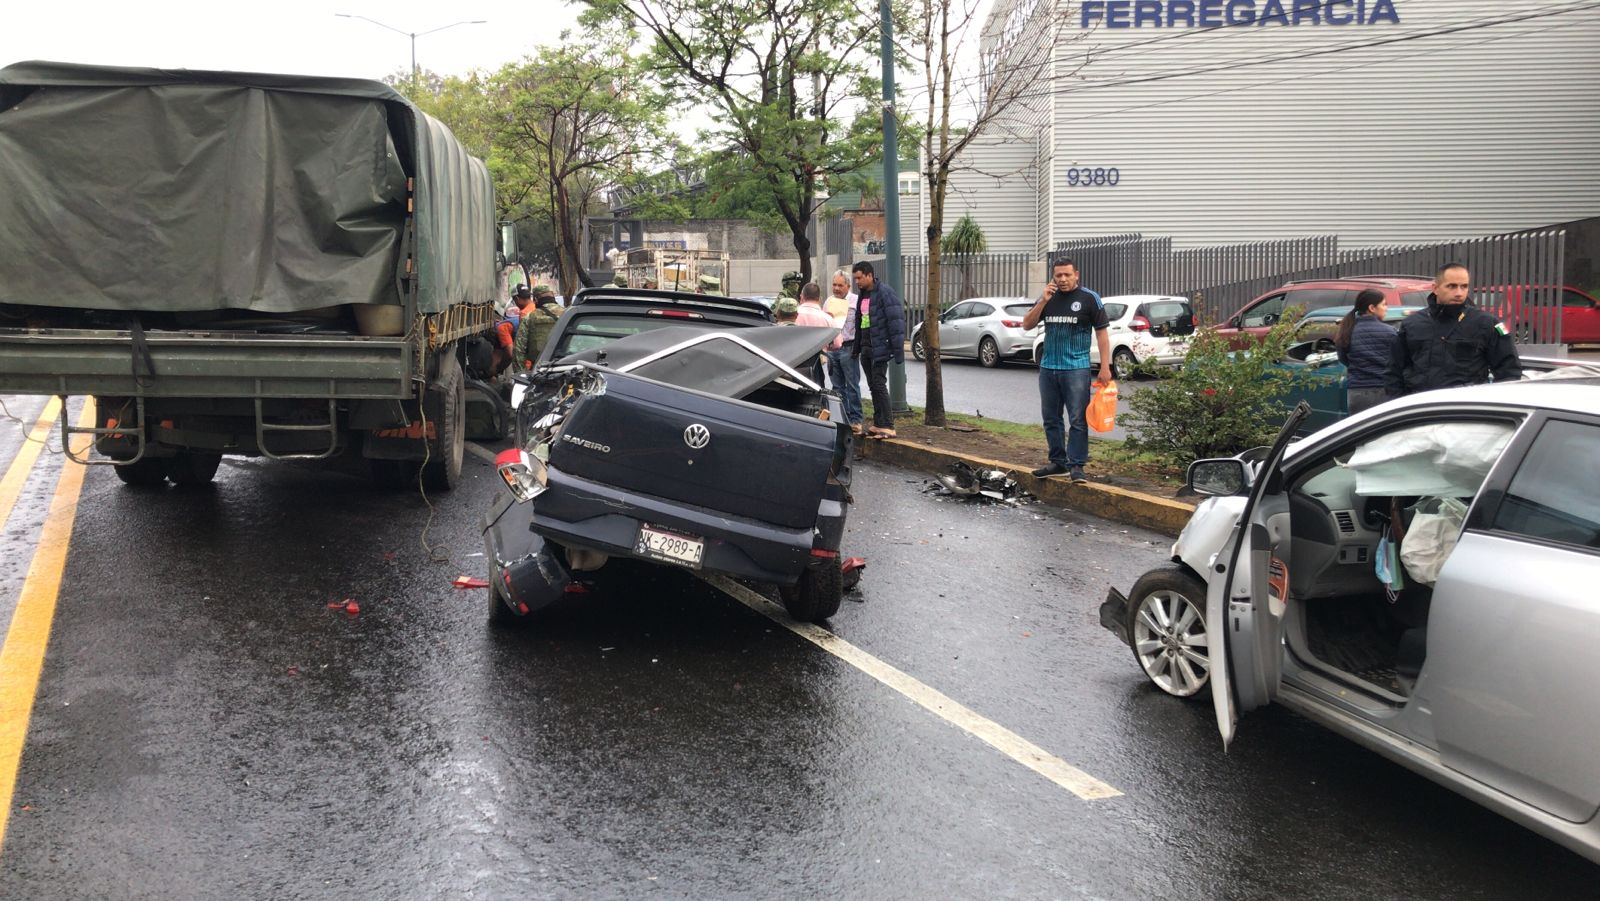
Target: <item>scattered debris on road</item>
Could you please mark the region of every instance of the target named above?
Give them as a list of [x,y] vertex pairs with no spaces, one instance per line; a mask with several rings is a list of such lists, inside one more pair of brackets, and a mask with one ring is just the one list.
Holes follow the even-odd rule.
[[977,469],[962,461],[951,463],[950,472],[937,476],[937,482],[928,489],[947,495],[961,497],[979,497],[1006,504],[1019,504],[1033,499],[1021,486],[1002,469]]
[[453,587],[459,590],[472,589],[482,589],[490,587],[488,581],[482,578],[469,576],[464,574],[457,576],[453,582]]

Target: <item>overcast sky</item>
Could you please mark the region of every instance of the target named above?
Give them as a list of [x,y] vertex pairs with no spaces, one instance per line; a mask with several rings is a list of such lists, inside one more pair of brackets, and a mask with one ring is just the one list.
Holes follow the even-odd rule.
[[[365,21],[335,17],[335,12],[366,16],[407,33],[416,32],[417,65],[444,74],[463,74],[474,68],[492,69],[525,55],[538,45],[558,42],[562,28],[575,28],[578,9],[557,0],[464,0],[458,3],[354,0],[280,0],[270,3],[197,2],[193,0],[155,0],[145,3],[107,0],[12,0],[0,20],[0,65],[32,59],[99,64],[344,76],[377,79],[410,68],[411,38]],[[420,33],[472,18],[486,20],[488,24],[456,26],[427,36]]]

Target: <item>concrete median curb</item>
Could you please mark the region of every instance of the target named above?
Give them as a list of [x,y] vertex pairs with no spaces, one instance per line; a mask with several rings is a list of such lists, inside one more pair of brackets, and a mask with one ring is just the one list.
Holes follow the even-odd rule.
[[952,463],[960,461],[977,468],[993,468],[1005,471],[1025,489],[1045,503],[1176,536],[1188,521],[1195,509],[1193,505],[1101,483],[1074,484],[1063,477],[1037,478],[1028,469],[1012,464],[948,451],[900,439],[860,439],[857,444],[857,458],[937,475],[948,471]]

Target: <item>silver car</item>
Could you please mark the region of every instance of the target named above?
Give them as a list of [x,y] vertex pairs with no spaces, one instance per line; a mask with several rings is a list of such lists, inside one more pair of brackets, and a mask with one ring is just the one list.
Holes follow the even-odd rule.
[[[1022,319],[1034,303],[1027,298],[975,298],[958,303],[942,314],[938,324],[940,356],[976,358],[984,367],[995,367],[1002,359],[1011,358],[1025,360],[1032,359],[1034,339],[1040,332],[1039,327],[1029,330],[1022,329]],[[926,348],[922,330],[917,328],[912,336],[912,353],[917,360],[926,360]]]
[[1337,423],[1291,445],[1290,437],[1310,409],[1300,404],[1272,448],[1191,465],[1189,483],[1205,498],[1173,547],[1172,562],[1141,577],[1126,597],[1114,589],[1100,609],[1101,622],[1128,644],[1151,682],[1170,695],[1211,698],[1225,746],[1234,739],[1240,715],[1277,702],[1600,863],[1600,653],[1600,391],[1599,367],[1510,383],[1435,391],[1395,400]]

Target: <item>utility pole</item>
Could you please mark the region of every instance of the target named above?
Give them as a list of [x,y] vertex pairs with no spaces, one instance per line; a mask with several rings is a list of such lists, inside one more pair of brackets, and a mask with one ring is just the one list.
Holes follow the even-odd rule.
[[[883,275],[894,292],[904,299],[902,271],[898,183],[897,121],[895,107],[895,92],[891,0],[880,0],[881,48],[884,147],[883,152],[884,174],[885,255],[884,264],[886,271]],[[910,410],[905,399],[905,369],[903,363],[891,362],[889,376],[890,400],[893,413],[906,413]]]

